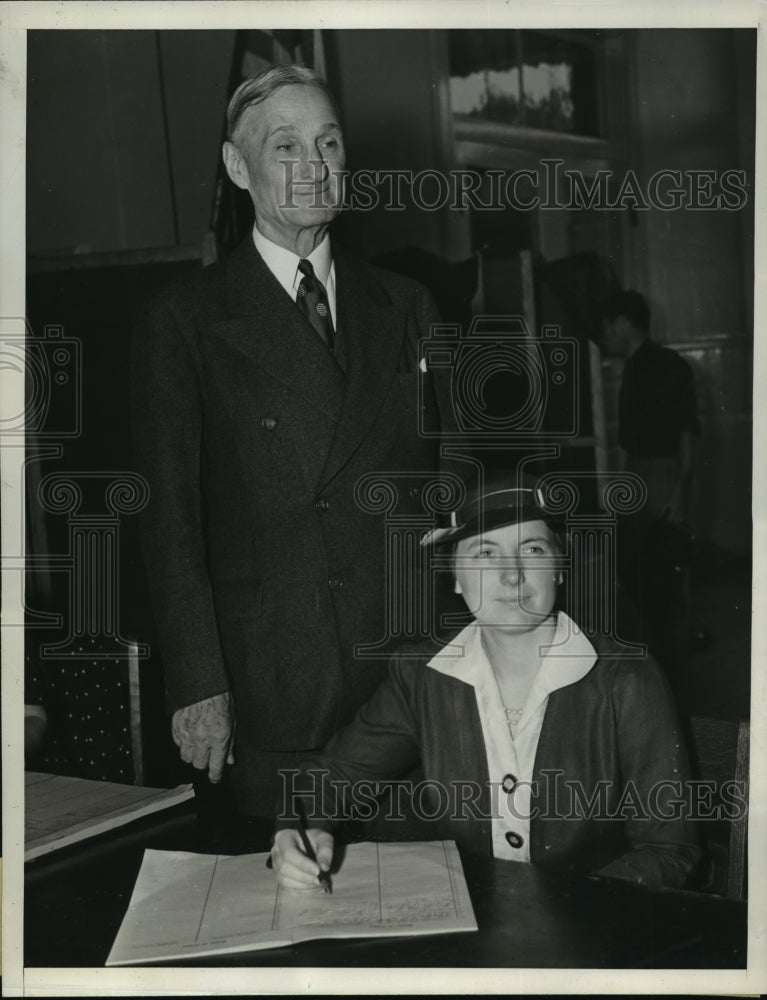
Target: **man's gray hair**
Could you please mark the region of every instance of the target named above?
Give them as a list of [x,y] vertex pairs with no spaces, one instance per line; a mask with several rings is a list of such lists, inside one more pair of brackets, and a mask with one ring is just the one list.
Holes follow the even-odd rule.
[[246,110],[262,103],[282,87],[294,85],[310,86],[321,90],[328,98],[335,113],[339,116],[339,109],[334,96],[323,79],[312,70],[305,67],[280,65],[271,68],[256,76],[248,78],[239,86],[230,99],[227,110],[227,135],[230,141],[234,141],[235,133]]

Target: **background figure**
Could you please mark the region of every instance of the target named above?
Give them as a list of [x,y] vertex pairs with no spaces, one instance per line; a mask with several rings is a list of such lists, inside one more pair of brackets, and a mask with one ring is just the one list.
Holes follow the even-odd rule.
[[[279,788],[277,772],[327,740],[374,691],[382,675],[381,660],[355,660],[354,645],[379,642],[386,634],[384,517],[364,511],[354,492],[360,479],[371,472],[431,474],[437,470],[440,418],[434,380],[420,363],[419,344],[438,315],[424,287],[348,257],[329,239],[328,228],[343,202],[344,141],[335,102],[320,78],[302,67],[278,67],[242,83],[230,102],[223,156],[229,179],[252,196],[256,227],[230,256],[166,291],[152,303],[135,339],[132,376],[135,452],[152,491],[144,525],[146,560],[173,718],[173,733],[183,759],[219,781],[228,760],[238,810],[245,815],[272,817]],[[399,500],[398,515],[420,510],[420,490],[409,488]]]
[[611,296],[603,305],[604,331],[601,347],[605,353],[625,359],[619,398],[618,440],[625,456],[625,469],[639,475],[645,483],[648,498],[640,511],[619,521],[618,552],[618,575],[635,602],[641,618],[642,639],[647,642],[658,659],[672,672],[680,670],[686,662],[690,633],[689,555],[691,534],[687,524],[694,479],[695,438],[700,430],[692,369],[680,355],[650,338],[650,308],[645,298],[636,291],[624,291]]

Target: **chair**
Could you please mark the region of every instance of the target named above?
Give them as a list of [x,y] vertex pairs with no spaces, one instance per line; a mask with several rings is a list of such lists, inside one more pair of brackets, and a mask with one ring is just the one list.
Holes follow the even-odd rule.
[[733,808],[732,801],[720,795],[724,782],[736,781],[743,797],[747,802],[749,783],[749,723],[746,719],[739,722],[703,717],[692,717],[688,724],[690,760],[693,779],[713,783],[715,787],[712,805],[721,809],[722,818],[697,822],[702,847],[706,855],[707,867],[704,871],[700,890],[740,900],[746,899],[747,810]]
[[158,658],[139,660],[137,643],[131,638],[125,655],[102,656],[103,645],[95,640],[90,659],[41,656],[40,649],[51,638],[41,629],[28,629],[26,635],[25,696],[46,709],[48,725],[42,746],[34,761],[34,770],[86,779],[160,787],[176,784],[178,754],[171,737],[170,720],[166,716],[164,678]]

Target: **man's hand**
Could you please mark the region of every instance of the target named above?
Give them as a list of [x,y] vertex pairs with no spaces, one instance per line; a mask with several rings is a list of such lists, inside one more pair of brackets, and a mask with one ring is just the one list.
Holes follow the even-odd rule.
[[208,769],[210,782],[217,783],[221,781],[225,763],[234,764],[234,757],[231,749],[234,730],[234,713],[231,695],[228,691],[177,710],[172,716],[172,733],[174,741],[179,748],[181,759],[201,770]]
[[328,832],[311,827],[307,831],[307,836],[317,858],[317,863],[310,860],[305,854],[299,833],[296,829],[284,829],[277,832],[271,853],[272,863],[281,887],[295,891],[308,891],[317,890],[320,886],[318,876],[320,871],[330,871],[334,848],[334,837]]

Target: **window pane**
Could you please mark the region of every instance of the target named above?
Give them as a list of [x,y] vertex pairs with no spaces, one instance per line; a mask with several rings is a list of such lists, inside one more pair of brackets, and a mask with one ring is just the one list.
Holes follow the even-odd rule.
[[523,57],[523,88],[525,108],[525,123],[531,127],[589,135],[598,135],[596,61],[594,48],[535,32],[521,32]]
[[523,124],[517,46],[514,31],[450,30],[448,34],[450,59],[450,93],[453,113],[476,116],[483,119],[510,124]]
[[453,30],[448,32],[450,63],[450,90],[453,113],[472,116],[489,121],[587,135],[598,135],[596,50],[593,46],[593,33],[584,31],[584,43],[539,32],[508,30]]

